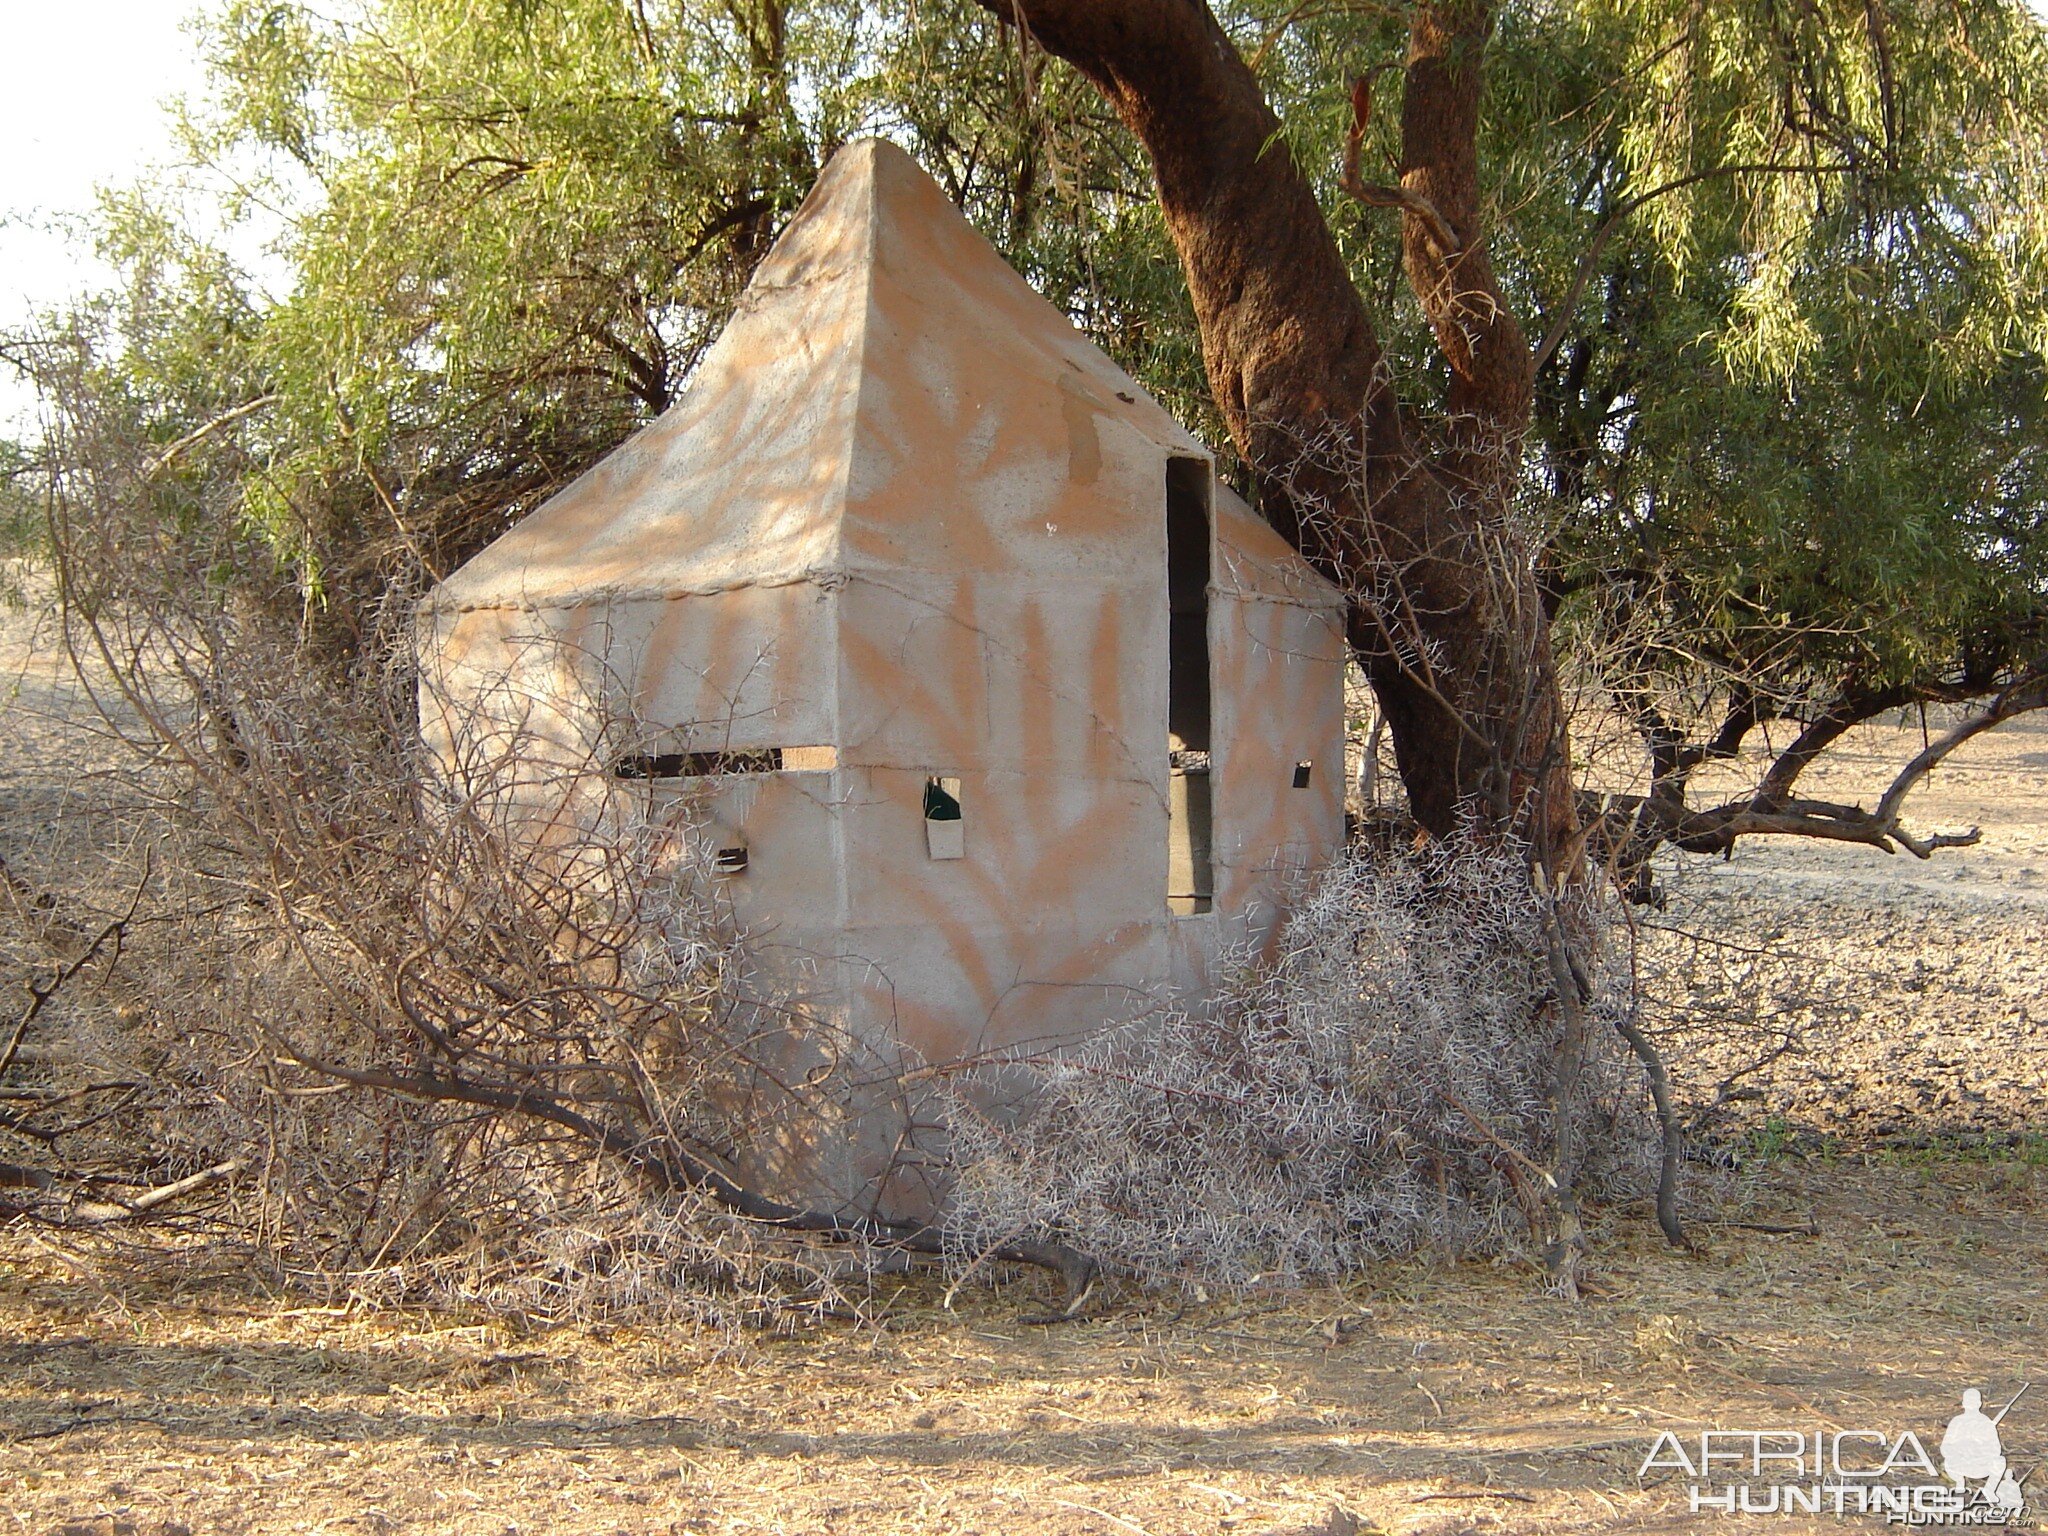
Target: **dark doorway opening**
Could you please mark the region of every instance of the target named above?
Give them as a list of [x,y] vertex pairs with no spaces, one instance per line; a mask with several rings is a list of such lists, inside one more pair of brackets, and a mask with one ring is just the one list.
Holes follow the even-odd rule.
[[1176,914],[1206,913],[1212,906],[1210,757],[1212,702],[1208,629],[1208,592],[1211,570],[1210,464],[1199,458],[1170,458],[1166,469],[1167,575],[1169,615],[1168,691],[1169,813],[1168,906]]

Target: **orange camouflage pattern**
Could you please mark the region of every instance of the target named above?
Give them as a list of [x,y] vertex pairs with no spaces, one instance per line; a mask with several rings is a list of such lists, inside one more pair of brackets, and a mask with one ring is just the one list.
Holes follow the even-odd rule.
[[[768,258],[682,401],[436,589],[422,617],[422,723],[429,742],[458,775],[457,720],[482,713],[516,729],[534,835],[556,837],[663,787],[603,773],[605,711],[643,721],[665,752],[832,748],[837,766],[722,776],[690,784],[702,835],[747,848],[747,869],[726,881],[761,987],[904,1062],[951,1063],[1057,1045],[1204,989],[1218,954],[1269,938],[1296,883],[1340,849],[1344,829],[1343,601],[1211,472],[1210,663],[1213,911],[1168,912],[1166,473],[1168,460],[1212,457],[1000,259],[900,148],[866,140],[837,155]],[[907,1106],[880,1087],[810,1157],[811,1196],[917,1213],[933,1198],[901,1151]],[[965,856],[935,859],[926,847],[924,787],[934,775],[958,779]]]

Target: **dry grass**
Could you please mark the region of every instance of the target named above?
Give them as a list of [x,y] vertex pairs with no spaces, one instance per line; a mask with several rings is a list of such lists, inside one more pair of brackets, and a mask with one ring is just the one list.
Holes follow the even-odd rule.
[[[218,1276],[169,1287],[12,1240],[0,1270],[0,1502],[22,1530],[552,1532],[1273,1532],[1317,1528],[1338,1502],[1388,1532],[1684,1530],[1690,1521],[1667,1487],[1638,1488],[1633,1472],[1663,1426],[1881,1424],[1937,1431],[1963,1384],[2015,1385],[2048,1346],[2037,1277],[2048,1262],[2048,1174],[2018,1164],[1915,1167],[1784,1161],[1760,1175],[1760,1209],[1820,1226],[1818,1238],[1716,1230],[1692,1259],[1663,1251],[1647,1221],[1624,1221],[1603,1238],[1599,1295],[1569,1306],[1514,1269],[1403,1264],[1373,1269],[1342,1290],[1173,1310],[1125,1296],[1092,1320],[1051,1330],[1020,1326],[1015,1292],[976,1295],[941,1313],[935,1284],[916,1280],[878,1296],[880,1324],[755,1340],[628,1329],[521,1333],[504,1321],[311,1308],[261,1296]],[[2020,1466],[2048,1451],[2039,1412],[2007,1430]]]
[[[1418,1261],[1372,1267],[1342,1289],[1201,1304],[1113,1294],[1089,1320],[1048,1330],[1021,1325],[1039,1281],[964,1296],[949,1315],[937,1281],[882,1282],[870,1324],[828,1323],[790,1337],[688,1328],[525,1330],[509,1318],[309,1306],[195,1259],[184,1277],[16,1230],[0,1234],[0,1530],[154,1535],[296,1531],[461,1533],[854,1532],[1278,1533],[1326,1529],[1335,1504],[1388,1533],[1700,1529],[1669,1485],[1639,1488],[1633,1472],[1659,1428],[1867,1426],[1936,1433],[1966,1384],[2002,1400],[2048,1356],[2039,1277],[2048,1267],[2046,1142],[2029,1136],[2048,1077],[2040,1036],[2048,900],[2048,729],[2035,725],[1975,742],[1927,793],[1922,823],[1984,820],[1986,842],[1927,864],[1805,844],[1746,845],[1729,865],[1695,866],[1673,903],[1689,925],[1758,938],[1774,951],[1770,998],[1809,1038],[1764,1074],[1765,1098],[1729,1105],[1721,1144],[1744,1153],[1745,1216],[1819,1226],[1815,1237],[1708,1228],[1699,1257],[1671,1254],[1644,1215],[1616,1216],[1597,1234],[1592,1296],[1567,1305],[1524,1269]],[[11,850],[96,845],[50,763],[75,755],[66,682],[33,657],[22,665],[0,775],[0,825]],[[2048,1461],[2048,1407],[2028,1397],[2004,1428],[2018,1467]],[[1869,772],[1896,761],[1898,741],[1872,736]],[[1843,1529],[1833,1518],[1776,1529]]]

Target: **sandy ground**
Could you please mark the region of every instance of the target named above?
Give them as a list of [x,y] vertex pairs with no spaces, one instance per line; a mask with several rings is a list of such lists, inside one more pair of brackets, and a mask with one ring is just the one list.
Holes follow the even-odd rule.
[[[1919,826],[1983,825],[1984,842],[1929,862],[1805,843],[1757,844],[1673,874],[1665,925],[1662,988],[1696,1109],[1778,1029],[1800,1041],[1761,1071],[1733,1080],[1706,1125],[1744,1197],[1689,1257],[1664,1248],[1640,1212],[1609,1213],[1598,1233],[1592,1296],[1566,1304],[1522,1267],[1416,1261],[1374,1269],[1340,1290],[1196,1304],[1113,1293],[1083,1322],[1026,1327],[1037,1282],[966,1296],[948,1313],[934,1280],[891,1282],[865,1324],[827,1323],[786,1337],[623,1327],[525,1331],[503,1319],[312,1306],[213,1269],[132,1271],[115,1252],[0,1232],[0,1528],[43,1533],[383,1533],[954,1532],[1169,1533],[1694,1531],[1756,1523],[1688,1511],[1681,1481],[1636,1472],[1661,1429],[1914,1430],[1931,1448],[1967,1385],[1997,1402],[2039,1380],[2001,1428],[2020,1470],[2048,1461],[2048,1336],[2039,1276],[2048,1268],[2048,1129],[2038,1122],[2048,1058],[2048,727],[2034,725],[1974,742],[1919,798]],[[53,868],[106,829],[78,831],[67,683],[44,658],[24,658],[25,617],[0,632],[19,680],[0,763],[0,854]],[[1867,802],[1919,733],[1884,727],[1812,787]],[[1839,1530],[1855,1519],[1768,1519],[1777,1531]],[[1732,996],[1756,1018],[1719,1029]]]
[[[1965,1384],[2002,1403],[2043,1361],[2044,1174],[2025,1165],[1827,1166],[1789,1159],[1764,1175],[1764,1205],[1818,1237],[1713,1229],[1690,1259],[1657,1248],[1640,1221],[1603,1235],[1599,1295],[1574,1305],[1548,1298],[1530,1274],[1487,1266],[1392,1265],[1341,1291],[1171,1311],[1131,1298],[1091,1320],[1051,1330],[1019,1326],[1016,1293],[982,1294],[946,1315],[926,1282],[887,1296],[884,1325],[738,1342],[626,1329],[519,1335],[486,1320],[333,1311],[260,1298],[220,1279],[177,1292],[129,1284],[95,1264],[18,1252],[0,1279],[0,1504],[23,1530],[51,1532],[765,1532],[1431,1532],[1679,1531],[1711,1528],[1666,1474],[1635,1475],[1661,1428],[1913,1429],[1931,1448]],[[2003,1427],[2009,1455],[2024,1469],[2048,1456],[2048,1405],[2023,1401]],[[1826,1518],[1772,1521],[1784,1531],[1839,1528]]]
[[[2002,1143],[2048,1152],[2048,752],[2048,717],[2023,717],[1964,745],[1908,803],[1908,823],[1921,831],[1981,831],[1981,842],[1923,859],[1851,845],[1786,838],[1748,840],[1728,862],[1688,860],[1671,877],[1671,907],[1645,919],[1724,946],[1694,998],[1669,977],[1659,982],[1674,1013],[1728,991],[1731,979],[1745,979],[1760,1006],[1760,1026],[1792,1031],[1798,1047],[1743,1084],[1763,1093],[1738,1105],[1735,1123],[1793,1136],[1806,1146],[1974,1149]],[[1872,805],[1894,771],[1921,748],[1920,729],[1868,726],[1808,777],[1802,788],[1816,797]]]

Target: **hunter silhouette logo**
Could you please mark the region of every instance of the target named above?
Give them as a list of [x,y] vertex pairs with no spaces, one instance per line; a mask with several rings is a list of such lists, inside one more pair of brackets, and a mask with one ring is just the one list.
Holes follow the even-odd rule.
[[2031,1385],[2023,1384],[1994,1414],[1984,1412],[1982,1391],[1972,1386],[1961,1395],[1961,1411],[1949,1419],[1939,1442],[1939,1468],[1914,1430],[1895,1433],[1876,1429],[1806,1430],[1707,1430],[1688,1440],[1669,1430],[1658,1435],[1637,1473],[1642,1481],[1661,1471],[1685,1474],[1691,1513],[1882,1515],[1888,1523],[1921,1526],[2031,1526],[2024,1475],[2011,1466],[2000,1426]]
[[1963,1393],[1962,1412],[1950,1420],[1940,1446],[1943,1471],[1958,1491],[1964,1491],[1972,1480],[1980,1484],[1979,1492],[1996,1507],[2021,1513],[2025,1507],[2024,1494],[2003,1453],[2002,1443],[1997,1426],[2027,1389],[2026,1383],[1994,1416],[1983,1414],[1981,1392],[1973,1387]]

